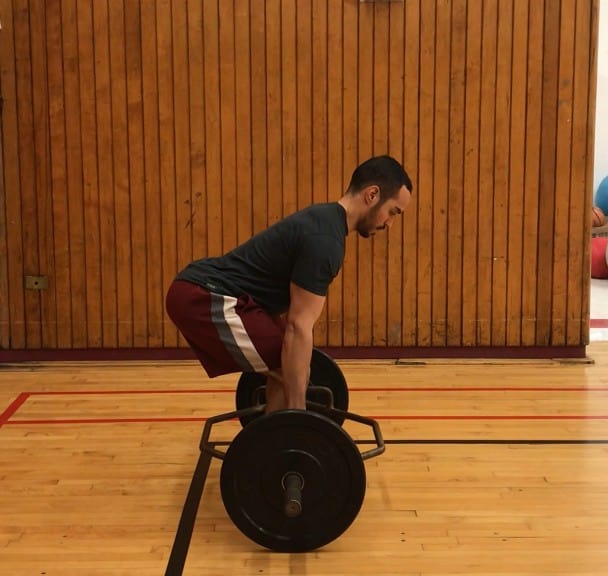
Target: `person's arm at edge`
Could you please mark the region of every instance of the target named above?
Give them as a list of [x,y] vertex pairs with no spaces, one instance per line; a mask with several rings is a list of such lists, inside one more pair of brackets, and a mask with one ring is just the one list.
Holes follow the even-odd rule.
[[281,360],[282,366],[282,373],[285,389],[285,397],[288,409],[306,409],[306,389],[308,385],[309,374],[313,343],[313,328],[323,309],[325,298],[304,289],[292,282],[290,286],[290,305],[287,313]]

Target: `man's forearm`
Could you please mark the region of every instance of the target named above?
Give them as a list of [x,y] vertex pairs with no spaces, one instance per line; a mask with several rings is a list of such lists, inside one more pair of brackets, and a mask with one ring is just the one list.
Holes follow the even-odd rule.
[[306,409],[306,389],[308,385],[310,362],[312,353],[313,341],[312,331],[288,324],[284,336],[282,351],[282,373],[285,389],[285,397],[288,409]]

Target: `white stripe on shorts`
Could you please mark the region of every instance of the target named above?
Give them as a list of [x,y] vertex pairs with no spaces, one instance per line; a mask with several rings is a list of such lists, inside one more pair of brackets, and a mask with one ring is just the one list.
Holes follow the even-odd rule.
[[223,313],[223,319],[225,324],[229,329],[231,337],[224,338],[227,334],[219,332],[226,346],[236,360],[239,361],[239,356],[243,355],[250,366],[252,371],[259,372],[267,372],[269,369],[255,347],[248,334],[239,315],[236,312],[237,299],[231,296],[223,295]]

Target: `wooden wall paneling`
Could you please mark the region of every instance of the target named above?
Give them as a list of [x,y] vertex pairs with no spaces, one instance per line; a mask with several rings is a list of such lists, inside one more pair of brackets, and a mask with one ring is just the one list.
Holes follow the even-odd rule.
[[[358,16],[359,12],[358,3],[354,2],[343,2],[343,58],[342,62],[343,78],[343,86],[342,91],[343,105],[343,167],[342,178],[344,190],[348,187],[352,174],[358,163],[358,131],[357,127],[358,113],[358,46],[359,42],[358,29]],[[341,274],[343,281],[342,296],[343,346],[356,346],[358,337],[357,310],[357,285],[358,245],[357,235],[355,231],[347,236],[346,247],[346,252]]]
[[297,183],[297,90],[298,92],[296,65],[297,54],[296,49],[296,26],[297,8],[294,2],[280,2],[280,19],[281,23],[280,36],[280,66],[281,72],[280,76],[281,110],[280,120],[281,124],[281,146],[280,155],[282,179],[282,211],[285,216],[291,214],[298,210]]
[[[8,278],[9,274],[7,244],[8,240],[7,233],[7,205],[5,189],[5,184],[3,140],[6,132],[2,129],[2,122],[0,122],[0,348],[10,348],[10,325],[9,302],[9,283]],[[6,59],[6,54],[14,61],[13,51],[3,40],[7,33],[0,35],[0,55],[4,54]],[[6,82],[6,62],[0,57],[0,94],[4,82]],[[0,10],[2,14],[6,14],[6,6],[0,2]],[[12,20],[8,27],[12,36]],[[11,94],[12,99],[14,103],[14,95]]]
[[545,16],[543,58],[543,74],[540,171],[538,239],[537,292],[536,323],[536,334],[535,343],[539,345],[551,345],[552,309],[552,294],[549,288],[553,283],[553,256],[555,232],[554,215],[556,201],[555,190],[556,154],[558,87],[560,0],[545,0]]
[[298,208],[304,208],[312,203],[312,123],[312,84],[313,80],[312,61],[312,0],[302,0],[298,3],[296,19],[297,89],[297,114],[298,118],[297,129],[297,148]]
[[[336,201],[341,197],[346,185],[343,181],[343,148],[344,144],[343,135],[343,40],[344,36],[343,21],[343,3],[329,2],[327,6],[327,62],[326,66],[327,84],[327,201]],[[344,314],[342,302],[343,284],[343,273],[339,273],[331,286],[327,298],[327,315],[328,319],[327,342],[330,346],[343,346],[343,318]],[[289,186],[285,185],[284,193],[289,194]],[[290,149],[284,137],[283,146]],[[288,175],[284,171],[284,184]]]
[[[326,202],[328,198],[327,191],[327,163],[328,149],[327,138],[328,118],[327,114],[328,82],[328,73],[327,64],[328,52],[327,3],[323,0],[312,0],[312,107],[311,140],[313,144],[312,149],[312,203],[319,203]],[[320,315],[314,334],[317,345],[323,346],[327,345],[328,331],[328,306],[326,305]]]
[[507,345],[506,334],[507,269],[508,249],[508,216],[510,199],[508,195],[511,104],[513,31],[513,2],[500,2],[498,11],[496,85],[495,137],[494,178],[494,187],[492,214],[493,219],[492,266],[492,301],[491,324],[491,344],[495,346]]
[[128,240],[130,246],[131,262],[130,268],[132,292],[133,346],[137,348],[146,348],[148,344],[148,322],[147,318],[148,304],[147,284],[146,279],[148,275],[147,248],[147,227],[145,187],[143,106],[143,77],[141,19],[141,2],[137,0],[125,0],[124,9],[125,35],[127,117],[128,157],[128,190],[130,201],[130,236]]
[[267,149],[267,189],[259,192],[267,197],[267,203],[268,225],[272,225],[283,217],[282,141],[281,108],[282,103],[281,84],[281,6],[279,0],[266,0],[265,5],[266,69],[266,104],[267,108],[266,119]]
[[101,275],[102,329],[103,347],[113,348],[117,346],[117,296],[115,219],[114,208],[115,198],[114,193],[112,113],[109,38],[109,19],[107,2],[98,2],[93,4],[94,46],[95,68],[94,72],[95,84],[95,99],[97,130],[97,153],[99,196],[99,214],[101,261]]
[[465,113],[464,141],[463,210],[462,296],[462,346],[476,346],[478,323],[476,281],[478,272],[478,217],[480,188],[479,186],[480,150],[480,127],[482,56],[482,27],[483,21],[482,0],[468,0],[467,7]]
[[[387,153],[404,163],[404,53],[403,49],[404,45],[405,11],[404,3],[390,3],[388,17],[389,21],[387,55],[388,65],[387,90],[388,96]],[[403,320],[402,302],[403,286],[403,248],[405,239],[404,232],[404,215],[397,217],[387,235],[387,262],[388,266],[387,275],[387,339],[385,345],[392,346],[401,346],[402,342]]]
[[63,69],[61,2],[47,2],[46,23],[46,49],[48,88],[49,156],[50,184],[49,189],[50,201],[52,242],[48,239],[52,247],[52,264],[48,270],[55,293],[56,310],[54,312],[56,319],[56,346],[60,348],[72,348],[72,340],[70,250],[70,233],[68,211],[66,156],[66,119],[64,95],[65,79]]
[[[61,0],[61,37],[63,56],[63,81],[65,85],[63,92],[63,100],[65,111],[65,146],[67,214],[68,229],[69,287],[70,324],[71,338],[70,347],[81,349],[87,348],[87,279],[84,219],[84,192],[83,155],[81,131],[81,97],[80,90],[78,20],[77,4],[75,0]],[[61,298],[66,297],[62,291]],[[60,341],[59,346],[64,347]]]
[[[372,110],[370,114],[372,121],[372,154],[376,156],[388,153],[389,95],[389,50],[390,46],[389,29],[389,13],[390,7],[388,3],[375,3],[374,8],[373,41],[373,81]],[[375,346],[387,346],[387,330],[388,266],[387,255],[389,230],[384,230],[374,237],[371,244],[372,252],[371,288],[372,294],[371,343]]]
[[406,2],[404,6],[404,39],[403,50],[404,66],[403,89],[404,122],[403,127],[403,152],[406,171],[412,180],[413,194],[410,205],[403,219],[404,232],[403,245],[402,286],[402,346],[417,345],[417,335],[418,313],[417,309],[418,289],[418,260],[419,246],[417,224],[421,194],[419,166],[419,127],[420,101],[419,97],[420,79],[420,59],[421,55],[420,38],[420,2]]
[[542,108],[544,2],[528,3],[528,27],[527,92],[524,195],[523,218],[523,262],[522,285],[522,328],[521,345],[526,346],[534,345],[536,338],[537,306],[536,302],[537,286],[539,282],[537,271],[539,254],[538,247],[538,236],[540,163]]
[[5,297],[0,300],[0,322],[0,345],[4,348],[24,348],[26,343],[24,279],[24,259],[22,238],[24,232],[22,228],[20,155],[22,135],[19,124],[19,89],[24,90],[23,82],[20,82],[22,57],[27,56],[27,52],[17,52],[18,24],[23,25],[23,6],[20,18],[17,12],[18,4],[13,12],[13,0],[0,0],[0,6],[6,22],[0,37],[0,84],[4,101],[1,126],[2,131],[0,146],[1,161],[0,176],[4,178],[0,184],[2,220],[4,227],[5,240],[0,268],[1,288]]
[[134,321],[133,308],[132,269],[133,255],[131,249],[131,212],[129,170],[129,158],[127,94],[126,42],[125,23],[125,2],[108,2],[108,8],[110,47],[109,51],[110,63],[113,167],[116,273],[117,301],[116,317],[117,329],[117,346],[129,348],[133,346],[133,325]]
[[[192,259],[198,259],[208,254],[207,197],[207,190],[205,182],[206,164],[205,123],[204,78],[204,61],[202,3],[197,0],[189,0],[187,4],[189,89],[190,95],[190,124],[189,128],[190,136],[190,143],[191,221]],[[236,73],[238,78],[242,60],[248,63],[248,58],[238,58],[236,64]],[[246,13],[245,18],[245,28],[248,38],[249,21]],[[242,210],[243,202],[239,200],[239,218]],[[236,37],[245,36],[242,28]],[[248,129],[246,125],[241,128],[244,133]],[[239,192],[243,185],[239,184]],[[237,115],[237,122],[241,119]],[[239,136],[238,146],[241,141]]]
[[[188,6],[186,2],[172,3],[173,73],[175,160],[176,240],[176,266],[173,272],[177,272],[187,265],[193,258],[192,249],[192,227],[193,213],[191,187],[190,119],[191,99],[201,95],[190,94],[190,69],[188,59],[189,50],[188,27]],[[171,280],[167,278],[167,284]]]
[[508,206],[504,214],[508,222],[507,268],[506,273],[507,292],[506,297],[506,343],[511,346],[519,346],[521,342],[522,307],[523,233],[523,217],[525,174],[526,118],[526,95],[528,83],[527,72],[528,40],[528,0],[516,0],[513,5],[512,64],[511,81],[511,90],[508,179],[508,188],[507,192]]
[[267,143],[266,120],[267,109],[266,80],[266,31],[265,12],[258,6],[251,6],[250,18],[251,28],[250,36],[251,66],[251,104],[252,152],[252,186],[253,234],[258,233],[267,227],[268,223],[267,202],[268,183],[267,178]]
[[479,184],[477,266],[477,346],[490,346],[492,339],[492,237],[494,190],[495,128],[496,100],[496,57],[498,6],[493,2],[485,2],[483,10],[481,61],[481,92],[479,146]]
[[572,118],[572,148],[570,181],[571,191],[570,222],[569,228],[572,245],[568,257],[568,289],[566,343],[575,345],[581,342],[589,343],[589,320],[590,246],[589,242],[593,188],[593,151],[595,128],[595,105],[596,91],[590,88],[596,85],[597,66],[598,2],[576,2],[576,21],[574,49],[573,105]]
[[[16,75],[18,131],[18,147],[20,178],[20,194],[21,200],[20,217],[23,222],[21,240],[23,248],[23,270],[19,278],[23,291],[23,275],[35,275],[40,274],[41,265],[38,252],[38,225],[36,189],[36,167],[34,154],[35,144],[35,129],[33,103],[33,88],[32,83],[33,71],[32,54],[30,48],[30,40],[31,36],[29,6],[26,0],[14,2],[15,50],[17,56]],[[41,321],[41,300],[39,291],[26,290],[24,295],[25,347],[35,349],[42,346]]]
[[566,345],[568,273],[568,245],[571,240],[569,226],[571,202],[571,165],[570,160],[572,153],[572,126],[575,28],[576,4],[575,0],[561,0],[559,61],[558,66],[556,157],[554,224],[554,232],[552,304],[551,315],[552,320],[551,341],[552,345]]
[[[167,270],[167,276],[164,281],[165,292],[172,280],[169,274],[173,276],[193,259],[192,246],[192,225],[193,217],[190,154],[190,99],[196,96],[190,94],[189,81],[190,70],[188,64],[188,7],[186,2],[172,3],[172,27],[173,49],[172,53],[173,67],[174,129],[175,170],[176,242],[176,262],[172,271]],[[181,333],[177,331],[178,345],[185,346],[186,342]]]
[[510,127],[513,12],[512,3],[500,2],[497,7],[495,84],[494,148],[491,211],[492,240],[491,245],[491,298],[490,337],[492,345],[501,346],[506,345],[506,304],[507,282],[506,276],[507,262],[508,221],[507,217],[509,199],[508,194],[509,168]]
[[[219,13],[219,63],[220,85],[220,115],[221,137],[221,180],[223,252],[235,248],[237,241],[237,224],[236,165],[235,80],[234,74],[235,64],[234,9],[233,3],[220,2],[218,3]],[[278,154],[280,158],[280,137]],[[282,203],[279,195],[278,202]]]
[[463,281],[462,274],[464,266],[463,243],[464,164],[465,160],[464,149],[465,119],[466,54],[467,0],[453,0],[451,7],[450,78],[449,121],[449,156],[446,209],[448,221],[446,233],[447,243],[446,346],[460,346],[462,342]]
[[240,244],[251,236],[253,231],[252,208],[252,149],[251,72],[250,59],[251,49],[250,26],[250,7],[248,2],[236,2],[235,7],[235,79],[236,93],[235,97],[236,115],[236,160],[238,169],[236,174],[238,219],[237,220],[237,243]]
[[147,268],[148,342],[149,347],[162,347],[163,341],[164,298],[162,267],[161,264],[164,247],[161,231],[161,210],[160,149],[159,95],[159,46],[157,26],[156,2],[145,1],[141,3],[142,71],[144,138],[144,163],[146,216]]
[[[359,12],[358,75],[358,136],[357,140],[358,148],[357,164],[369,158],[373,153],[373,119],[374,61],[373,57],[374,29],[374,3],[360,4]],[[381,280],[373,277],[372,261],[374,239],[358,237],[357,295],[357,345],[362,346],[372,346],[372,327],[373,315],[372,282]]]
[[446,322],[447,318],[448,276],[448,247],[450,242],[448,217],[449,211],[449,154],[450,134],[449,130],[450,108],[451,20],[451,0],[438,0],[435,4],[435,93],[433,117],[433,147],[431,231],[432,238],[431,323],[431,343],[435,346],[445,346],[447,341]]
[[[161,231],[160,229],[162,259],[161,294],[163,298],[157,305],[164,301],[164,295],[177,270],[176,192],[175,109],[173,53],[175,46],[172,25],[174,4],[168,0],[159,0],[156,5],[157,58],[158,74],[158,106],[160,169]],[[172,347],[178,343],[177,330],[166,314],[163,305],[163,346]],[[217,29],[217,16],[212,25]]]
[[103,346],[102,327],[102,304],[101,295],[102,291],[101,272],[101,234],[99,210],[99,196],[97,150],[97,130],[95,88],[95,66],[93,20],[93,6],[85,3],[77,3],[78,52],[79,72],[80,103],[83,185],[83,225],[85,232],[86,311],[87,341],[87,348],[99,348]]
[[417,274],[417,325],[416,334],[418,346],[432,346],[432,312],[434,251],[433,246],[435,238],[433,223],[433,180],[434,148],[435,74],[436,6],[434,2],[421,2],[420,25],[420,45],[419,128],[419,150],[418,169],[419,191],[417,230],[418,267]]
[[33,93],[35,176],[35,195],[33,199],[37,204],[38,273],[49,277],[48,289],[41,291],[37,300],[40,306],[41,348],[55,348],[57,344],[57,324],[56,293],[54,263],[53,201],[51,184],[49,106],[46,4],[33,2],[30,6],[30,21]]
[[478,225],[477,308],[477,346],[487,346],[491,344],[492,297],[493,237],[493,206],[494,184],[496,95],[497,39],[498,8],[496,2],[486,2],[483,7],[482,38],[480,125],[479,201],[478,208]]

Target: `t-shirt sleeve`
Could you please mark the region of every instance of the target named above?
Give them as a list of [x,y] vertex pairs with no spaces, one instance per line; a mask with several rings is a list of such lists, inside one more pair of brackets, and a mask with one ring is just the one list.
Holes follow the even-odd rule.
[[338,273],[342,265],[344,256],[344,247],[333,236],[319,235],[310,235],[304,240],[293,268],[291,281],[304,289],[321,296],[326,296],[329,285]]

